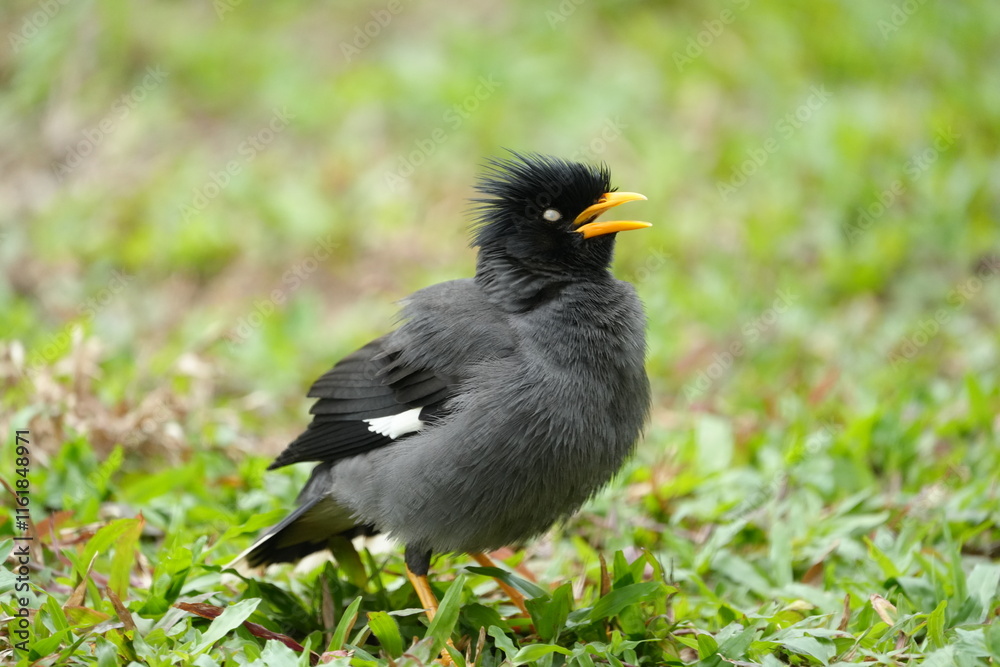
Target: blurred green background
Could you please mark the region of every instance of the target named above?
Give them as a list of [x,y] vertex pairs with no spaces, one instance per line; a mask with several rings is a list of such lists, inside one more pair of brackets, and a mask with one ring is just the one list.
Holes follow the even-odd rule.
[[[217,537],[225,527],[289,505],[306,470],[262,474],[263,465],[306,424],[306,389],[333,361],[394,325],[395,301],[423,285],[473,274],[475,252],[467,247],[466,204],[482,161],[509,148],[609,164],[615,186],[649,196],[629,212],[655,227],[620,239],[614,272],[635,283],[649,313],[649,370],[654,386],[654,416],[634,465],[592,511],[647,519],[590,537],[595,548],[643,546],[677,560],[681,581],[698,579],[687,614],[711,631],[701,596],[724,580],[728,600],[743,609],[796,596],[785,589],[816,561],[833,568],[821,582],[837,606],[846,589],[863,607],[869,592],[891,597],[863,539],[897,540],[906,520],[924,526],[906,550],[941,546],[997,557],[1000,294],[1000,8],[994,3],[712,1],[448,3],[163,2],[7,0],[0,9],[0,281],[2,418],[5,429],[31,427],[47,511],[77,507],[70,524],[96,520],[111,501],[166,532]],[[73,450],[68,468],[97,469],[114,450],[121,459],[99,486],[47,471]],[[154,486],[163,496],[135,491],[166,466],[202,466]],[[534,569],[557,581],[569,556],[553,547]],[[833,515],[884,511],[884,519],[826,530]],[[247,545],[250,535],[221,542],[223,556]],[[143,548],[154,562],[163,544],[152,538]],[[209,502],[218,502],[220,517],[198,517]]]

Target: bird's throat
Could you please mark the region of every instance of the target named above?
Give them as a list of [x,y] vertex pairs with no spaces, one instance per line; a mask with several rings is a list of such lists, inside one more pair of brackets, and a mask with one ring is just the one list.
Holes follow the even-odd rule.
[[535,267],[499,254],[481,252],[478,259],[475,280],[490,300],[506,312],[524,312],[539,307],[555,298],[573,281],[573,277],[563,272],[554,271],[549,268]]

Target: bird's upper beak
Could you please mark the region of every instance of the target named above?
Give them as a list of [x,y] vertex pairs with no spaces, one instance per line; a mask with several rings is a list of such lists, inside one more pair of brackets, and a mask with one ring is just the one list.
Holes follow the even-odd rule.
[[619,205],[631,201],[647,199],[644,195],[630,192],[609,192],[601,196],[597,203],[590,206],[580,213],[574,221],[574,225],[580,225],[574,229],[586,238],[617,232],[640,229],[652,226],[651,223],[638,221],[610,221],[598,222],[594,221],[602,212]]

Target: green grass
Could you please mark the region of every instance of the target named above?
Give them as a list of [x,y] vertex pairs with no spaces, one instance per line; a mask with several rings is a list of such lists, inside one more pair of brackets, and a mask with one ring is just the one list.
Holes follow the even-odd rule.
[[[1000,144],[999,10],[991,4],[710,2],[330,5],[316,3],[14,2],[0,8],[0,268],[1,479],[14,488],[20,478],[15,429],[29,429],[30,516],[34,523],[28,605],[19,604],[16,556],[0,574],[0,662],[21,665],[309,665],[308,650],[344,665],[426,664],[451,636],[457,663],[568,665],[1000,665],[1000,419],[1000,175],[995,147]],[[479,163],[504,147],[609,163],[617,186],[649,196],[632,211],[655,227],[621,238],[614,271],[635,283],[648,309],[654,415],[634,461],[582,513],[506,560],[534,576],[510,575],[531,599],[532,625],[518,618],[487,575],[462,556],[438,557],[431,576],[444,608],[430,628],[404,575],[400,550],[375,543],[328,561],[238,576],[222,567],[292,504],[309,466],[265,472],[269,459],[307,423],[307,385],[341,356],[392,327],[396,301],[417,288],[473,272],[464,214]],[[19,535],[12,495],[5,493],[0,548]],[[27,652],[16,651],[19,607],[29,608]]]

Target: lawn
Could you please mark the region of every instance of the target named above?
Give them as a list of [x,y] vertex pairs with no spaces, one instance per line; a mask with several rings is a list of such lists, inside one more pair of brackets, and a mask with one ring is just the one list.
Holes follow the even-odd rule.
[[[15,665],[413,665],[430,663],[450,636],[458,665],[883,665],[980,666],[1000,664],[1000,88],[1000,7],[994,3],[709,1],[448,3],[162,2],[9,0],[0,9],[0,410],[1,550],[12,553],[0,575],[0,663]],[[507,147],[609,165],[616,186],[649,196],[628,211],[655,227],[619,238],[614,272],[635,284],[647,308],[653,413],[635,458],[582,512],[524,548],[500,553],[510,582],[528,595],[532,619],[522,619],[483,570],[462,554],[436,557],[430,575],[443,610],[429,627],[403,571],[401,548],[375,538],[328,558],[256,571],[226,569],[227,562],[291,507],[310,465],[265,472],[268,463],[308,422],[308,386],[336,360],[395,325],[396,301],[422,286],[473,274],[466,204],[482,162]]]

